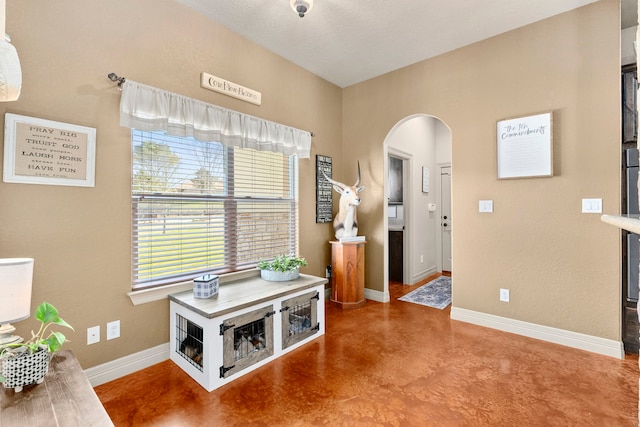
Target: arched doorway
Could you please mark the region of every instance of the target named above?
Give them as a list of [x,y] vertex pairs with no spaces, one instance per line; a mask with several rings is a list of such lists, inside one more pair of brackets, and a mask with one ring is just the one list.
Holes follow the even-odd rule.
[[[384,282],[385,296],[389,295],[389,283],[390,265],[394,264],[394,271],[397,275],[397,265],[400,261],[402,268],[402,283],[413,284],[447,267],[450,255],[446,253],[448,247],[450,252],[450,239],[447,243],[446,231],[451,235],[452,216],[450,212],[443,214],[443,205],[446,209],[449,194],[442,195],[442,188],[450,188],[451,170],[451,132],[448,126],[438,118],[427,114],[416,114],[400,120],[389,132],[384,142],[384,163],[385,189],[385,269],[385,278]],[[398,199],[398,181],[401,185],[401,197]],[[400,165],[401,178],[398,178],[398,165]],[[398,256],[398,246],[403,253]],[[443,181],[443,173],[448,174]],[[442,216],[447,216],[446,222]]]

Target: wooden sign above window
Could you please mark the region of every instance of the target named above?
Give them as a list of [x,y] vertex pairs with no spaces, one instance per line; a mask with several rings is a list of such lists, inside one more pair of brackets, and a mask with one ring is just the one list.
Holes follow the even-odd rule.
[[204,72],[201,72],[201,87],[210,90],[214,91],[257,105],[261,105],[261,93],[259,92],[221,78]]

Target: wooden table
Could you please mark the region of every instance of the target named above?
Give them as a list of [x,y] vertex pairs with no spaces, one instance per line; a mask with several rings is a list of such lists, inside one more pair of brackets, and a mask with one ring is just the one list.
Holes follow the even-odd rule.
[[53,356],[48,372],[43,383],[39,385],[25,386],[22,392],[17,393],[0,385],[0,427],[37,427],[60,426],[68,427],[103,426],[113,426],[112,422],[89,382],[76,358],[71,351],[60,351]]

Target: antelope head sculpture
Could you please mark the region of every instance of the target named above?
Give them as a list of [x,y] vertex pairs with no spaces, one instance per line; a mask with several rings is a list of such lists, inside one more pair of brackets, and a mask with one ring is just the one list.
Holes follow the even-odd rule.
[[366,186],[359,186],[361,177],[360,172],[360,167],[358,161],[357,181],[352,187],[331,179],[323,172],[324,177],[332,184],[334,189],[340,194],[339,209],[333,222],[334,232],[337,239],[345,237],[353,237],[357,236],[358,230],[356,207],[360,204],[361,200],[358,195]]

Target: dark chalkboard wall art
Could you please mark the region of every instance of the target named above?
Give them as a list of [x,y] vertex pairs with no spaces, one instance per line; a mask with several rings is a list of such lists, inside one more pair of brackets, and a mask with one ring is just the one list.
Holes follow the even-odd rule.
[[332,222],[333,218],[332,213],[332,184],[324,178],[322,171],[330,178],[332,178],[332,161],[331,157],[316,154],[316,223],[323,223]]

